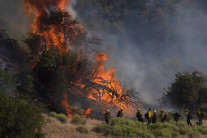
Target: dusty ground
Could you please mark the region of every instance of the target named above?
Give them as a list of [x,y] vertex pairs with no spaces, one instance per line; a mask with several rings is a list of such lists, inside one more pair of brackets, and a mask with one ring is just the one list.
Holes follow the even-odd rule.
[[89,129],[89,133],[87,134],[82,134],[76,130],[76,127],[78,127],[78,125],[71,124],[70,121],[72,120],[68,119],[67,123],[63,123],[56,119],[56,118],[49,116],[45,114],[44,113],[46,123],[43,128],[43,132],[46,134],[46,138],[102,138],[104,137],[100,135],[91,131],[90,130],[96,125],[102,123],[101,121],[88,119],[86,124],[85,126]]
[[[46,138],[103,138],[105,137],[101,135],[93,132],[91,131],[94,126],[98,124],[102,123],[102,121],[88,119],[86,124],[85,126],[89,129],[89,133],[87,134],[82,134],[76,130],[76,127],[78,127],[78,125],[73,125],[75,124],[70,123],[71,119],[68,119],[67,123],[63,123],[58,120],[55,118],[48,115],[44,114],[46,122],[46,123],[43,128],[44,133],[46,134]],[[193,121],[192,122],[193,126],[196,126],[196,120],[195,120]],[[207,138],[207,136],[199,136],[199,138]],[[204,126],[205,125],[207,125],[207,121],[203,121]],[[180,136],[176,138],[181,138],[185,137],[186,138],[186,136]]]

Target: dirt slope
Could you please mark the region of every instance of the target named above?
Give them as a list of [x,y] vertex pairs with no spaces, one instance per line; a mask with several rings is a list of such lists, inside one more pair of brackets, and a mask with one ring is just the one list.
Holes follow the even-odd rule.
[[[102,138],[104,137],[100,135],[91,131],[87,134],[82,134],[76,130],[76,127],[78,127],[78,125],[71,124],[70,121],[72,120],[68,119],[67,123],[63,123],[56,119],[56,118],[49,116],[45,114],[44,113],[46,123],[45,124],[43,128],[43,132],[46,134],[46,138]],[[94,126],[101,123],[101,121],[93,120],[89,119],[88,118],[86,126],[90,131],[93,127]]]

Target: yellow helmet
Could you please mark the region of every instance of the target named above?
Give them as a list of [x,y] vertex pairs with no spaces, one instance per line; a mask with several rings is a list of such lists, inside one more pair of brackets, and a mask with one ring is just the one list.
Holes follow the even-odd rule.
[[123,110],[123,107],[121,107],[121,110]]
[[108,110],[107,108],[107,112],[110,112],[109,108]]
[[164,110],[165,109],[161,109],[162,113]]
[[154,110],[154,113],[156,113],[156,110]]
[[142,110],[138,108],[137,110],[139,111]]

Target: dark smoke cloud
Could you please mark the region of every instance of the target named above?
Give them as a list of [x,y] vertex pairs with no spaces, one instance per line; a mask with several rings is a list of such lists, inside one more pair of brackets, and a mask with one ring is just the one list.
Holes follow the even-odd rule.
[[163,88],[167,88],[171,84],[177,71],[186,71],[199,70],[205,73],[207,73],[206,69],[207,65],[206,61],[207,57],[206,50],[207,52],[207,19],[206,12],[207,2],[204,0],[192,1],[194,0],[182,1],[158,0],[119,0],[121,1],[106,0],[104,4],[96,0],[91,0],[87,2],[83,0],[78,0],[74,8],[76,9],[76,13],[82,21],[88,31],[103,39],[106,45],[110,45],[111,49],[107,46],[105,50],[112,54],[112,62],[117,69],[118,77],[121,80],[126,82],[130,85],[134,86],[139,93],[143,96],[145,102],[152,103],[156,102],[156,99],[160,98],[164,92]]

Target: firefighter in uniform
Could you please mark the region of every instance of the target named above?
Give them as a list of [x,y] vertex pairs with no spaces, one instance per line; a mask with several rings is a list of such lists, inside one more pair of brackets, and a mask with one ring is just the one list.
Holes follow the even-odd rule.
[[180,117],[181,117],[180,113],[177,112],[173,114],[174,121],[177,122],[178,122]]
[[204,113],[199,110],[197,112],[198,124],[198,125],[202,125],[202,120],[204,117]]
[[188,109],[186,109],[185,114],[187,120],[187,124],[188,126],[192,126],[192,124],[190,120],[192,119],[192,115],[190,114]]
[[167,116],[165,112],[164,113],[164,109],[161,109],[161,122],[163,122],[164,124],[164,122],[167,118]]
[[105,120],[106,124],[110,124],[109,123],[111,119],[110,110],[107,110],[105,114],[104,115]]
[[123,106],[119,111],[117,115],[117,117],[123,117],[124,115],[123,110]]
[[144,122],[143,119],[141,111],[141,109],[137,109],[136,118],[137,116],[138,121],[143,122]]
[[150,107],[148,111],[145,115],[145,117],[148,121],[148,125],[152,123],[152,116],[151,109]]
[[152,115],[152,123],[156,123],[156,111],[155,109]]

